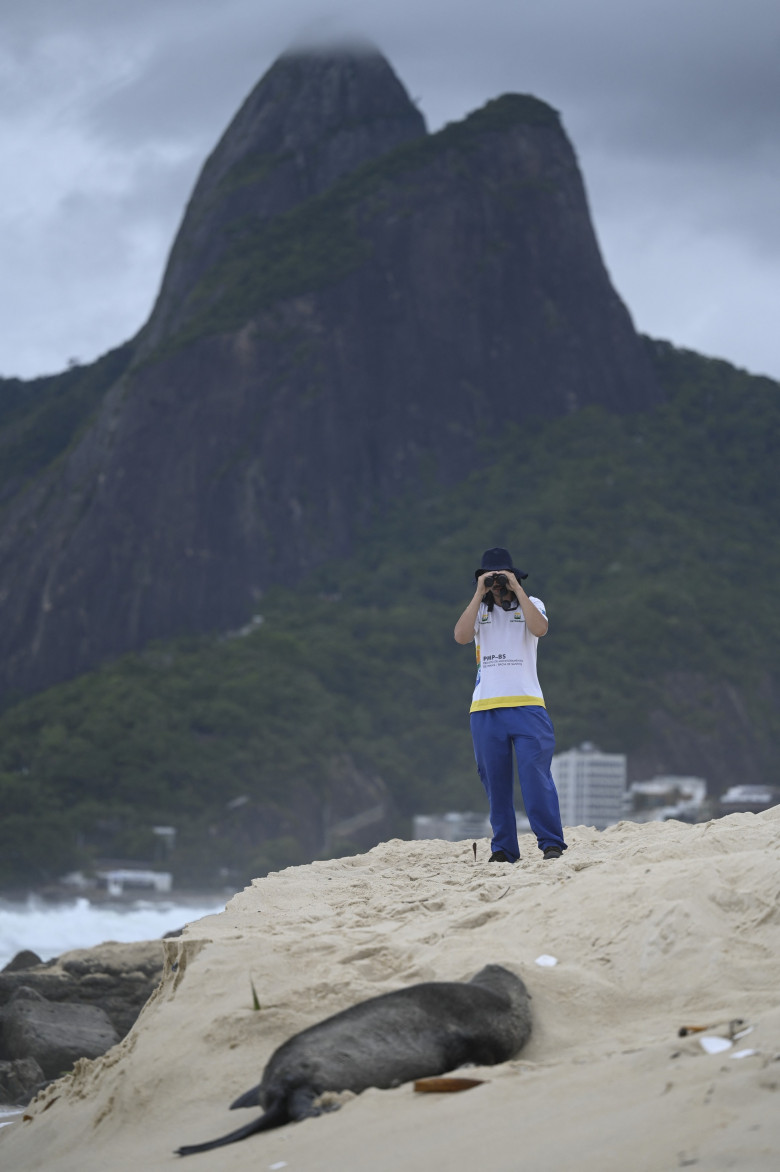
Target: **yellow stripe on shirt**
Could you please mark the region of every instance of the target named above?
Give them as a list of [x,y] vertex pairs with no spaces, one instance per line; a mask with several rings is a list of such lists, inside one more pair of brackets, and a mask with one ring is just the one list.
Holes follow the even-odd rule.
[[487,698],[473,701],[470,708],[470,712],[480,711],[495,708],[523,706],[537,706],[546,707],[543,698],[535,696],[521,695]]

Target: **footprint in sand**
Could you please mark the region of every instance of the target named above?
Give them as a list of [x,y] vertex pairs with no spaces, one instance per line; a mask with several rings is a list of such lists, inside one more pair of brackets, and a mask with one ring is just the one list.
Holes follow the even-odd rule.
[[498,910],[485,910],[472,916],[466,918],[453,925],[457,929],[469,930],[481,927],[500,914]]
[[340,964],[353,966],[363,977],[373,981],[380,981],[398,975],[415,963],[415,958],[408,952],[396,953],[385,946],[377,946],[364,948],[350,954],[339,961]]

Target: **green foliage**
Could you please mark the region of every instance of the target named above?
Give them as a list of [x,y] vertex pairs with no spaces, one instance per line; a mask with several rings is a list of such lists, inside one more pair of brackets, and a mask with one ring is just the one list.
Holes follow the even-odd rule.
[[251,186],[262,181],[282,162],[287,158],[288,154],[278,154],[254,152],[244,157],[229,169],[216,187],[214,195],[215,199],[223,195],[247,186]]
[[[529,95],[507,95],[491,101],[462,121],[448,125],[434,135],[417,138],[352,171],[324,193],[270,219],[246,216],[231,224],[232,244],[192,291],[187,308],[189,324],[164,346],[167,354],[198,337],[240,327],[255,314],[283,299],[334,284],[362,265],[371,252],[369,222],[387,206],[388,184],[395,183],[394,206],[402,210],[404,201],[403,185],[413,185],[416,173],[444,154],[459,156],[462,161],[485,143],[486,137],[525,124],[561,129],[558,113],[549,106]],[[257,181],[276,162],[272,156],[260,156],[259,161],[245,160],[222,180],[230,188],[235,184]]]
[[87,366],[75,366],[58,375],[27,381],[0,378],[0,501],[5,502],[67,449],[81,432],[109,388],[130,364],[133,351],[132,343],[127,343]]
[[262,848],[253,855],[248,868],[252,875],[264,875],[272,871],[277,871],[309,861],[298,840],[293,835],[285,835],[277,838],[264,840]]
[[560,115],[554,108],[531,95],[507,94],[489,101],[462,121],[448,124],[432,139],[437,139],[435,149],[439,150],[472,145],[485,134],[500,132],[522,125],[539,125],[560,129]]
[[[454,644],[452,626],[473,592],[472,574],[484,547],[506,545],[529,575],[527,587],[547,604],[551,626],[539,649],[540,674],[561,750],[587,737],[609,750],[632,750],[646,737],[648,713],[669,707],[668,680],[694,672],[713,688],[735,685],[752,703],[758,754],[780,739],[777,713],[761,696],[780,659],[780,623],[774,597],[780,566],[776,536],[779,506],[780,387],[718,363],[647,340],[671,394],[667,403],[649,414],[616,416],[594,407],[557,421],[531,421],[489,449],[483,469],[448,490],[430,482],[424,491],[401,501],[362,536],[351,559],[323,567],[311,576],[307,606],[294,611],[279,590],[263,600],[264,623],[244,639],[207,638],[155,646],[22,702],[0,716],[0,882],[36,882],[113,848],[148,858],[150,826],[168,822],[180,829],[173,868],[191,881],[213,879],[222,867],[244,880],[308,858],[293,831],[304,792],[327,798],[336,761],[347,753],[359,770],[384,778],[401,819],[418,812],[483,806],[468,734],[467,708],[474,674],[473,650]],[[288,818],[284,829],[257,837],[236,798]],[[690,727],[707,731],[712,721],[705,690],[684,713]]]
[[204,333],[219,333],[247,320],[252,314],[282,298],[334,283],[360,265],[368,254],[366,244],[357,233],[348,201],[329,194],[311,200],[289,212],[255,223],[249,218],[238,221],[231,230],[234,242],[198,285],[188,299],[188,307],[194,316],[190,324],[171,344],[170,351]]

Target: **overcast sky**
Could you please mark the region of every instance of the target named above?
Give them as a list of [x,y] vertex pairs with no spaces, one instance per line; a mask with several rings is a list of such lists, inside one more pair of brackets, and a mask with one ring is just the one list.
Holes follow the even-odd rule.
[[580,160],[605,261],[640,330],[780,379],[780,3],[776,0],[392,0],[220,0],[0,0],[0,152],[3,179],[0,206],[0,374],[26,376],[62,369],[71,357],[87,361],[134,334],[149,313],[183,208],[206,156],[248,92],[276,57],[295,40],[353,35],[370,39],[385,53],[434,130],[506,91],[533,93],[559,109]]

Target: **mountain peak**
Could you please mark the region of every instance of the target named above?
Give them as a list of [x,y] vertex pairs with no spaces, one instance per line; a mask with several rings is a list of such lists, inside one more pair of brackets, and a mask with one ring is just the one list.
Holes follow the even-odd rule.
[[295,48],[280,56],[246,100],[206,164],[201,181],[218,180],[249,155],[306,153],[306,175],[301,175],[304,199],[328,187],[346,171],[425,132],[424,120],[386,59],[377,50],[364,46],[343,46],[328,48]]
[[275,216],[322,192],[358,166],[426,133],[425,121],[386,59],[371,45],[354,43],[329,46],[294,47],[279,57],[248,96],[204,166],[175,241],[155,309],[145,333],[146,349],[156,346],[164,336],[181,325],[181,312],[187,295],[202,274],[217,262],[224,250],[230,225],[247,216],[259,221]]
[[[59,456],[4,506],[0,536],[0,683],[21,690],[43,687],[159,637],[239,628],[283,565],[291,580],[349,551],[391,502],[430,485],[456,483],[487,459],[485,443],[532,418],[564,416],[592,404],[614,411],[645,410],[663,394],[650,360],[603,267],[576,158],[554,109],[530,95],[505,95],[432,135],[387,63],[374,51],[346,49],[285,53],[252,92],[205,165],[177,239],[156,310],[131,354],[118,357],[74,389],[83,423]],[[61,403],[41,436],[44,447],[64,414]]]

